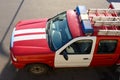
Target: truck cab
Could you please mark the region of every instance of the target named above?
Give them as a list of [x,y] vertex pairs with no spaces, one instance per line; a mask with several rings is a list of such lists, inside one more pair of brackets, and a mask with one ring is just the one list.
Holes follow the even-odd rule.
[[119,16],[120,10],[110,9],[88,9],[87,10],[85,6],[77,6],[75,10],[68,10],[55,16],[55,17],[48,19],[49,18],[42,19],[28,20],[24,20],[19,22],[14,29],[12,34],[10,47],[12,63],[14,64],[16,68],[22,68],[27,67],[27,69],[31,72],[35,74],[40,74],[45,73],[48,71],[49,67],[59,68],[68,67],[87,67],[94,66],[92,67],[101,66],[108,66],[119,65],[120,63],[120,49],[119,51],[120,45],[120,14]]

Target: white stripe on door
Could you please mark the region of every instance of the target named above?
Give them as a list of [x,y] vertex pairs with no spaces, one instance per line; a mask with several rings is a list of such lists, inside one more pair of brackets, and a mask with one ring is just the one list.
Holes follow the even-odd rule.
[[34,33],[41,32],[45,32],[45,28],[37,28],[35,29],[29,29],[17,30],[14,32],[14,35],[22,34],[29,33]]
[[46,34],[40,34],[36,35],[28,35],[18,36],[14,37],[14,42],[17,41],[29,40],[42,39],[46,39]]

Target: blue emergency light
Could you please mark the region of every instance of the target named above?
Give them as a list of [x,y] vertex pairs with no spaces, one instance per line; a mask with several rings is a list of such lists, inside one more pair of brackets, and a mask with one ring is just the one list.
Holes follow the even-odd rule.
[[76,11],[78,15],[83,14],[87,14],[87,10],[85,6],[77,6],[76,9]]
[[[82,25],[82,29],[85,34],[92,34],[94,32],[93,28],[89,19],[82,19],[81,17],[80,24]],[[86,15],[84,14],[88,15],[87,12],[87,10],[85,6],[78,6],[76,7],[76,11],[78,15],[78,16],[82,17],[82,15]]]
[[82,20],[81,23],[83,32],[86,34],[92,34],[93,32],[93,28],[91,24],[90,20]]

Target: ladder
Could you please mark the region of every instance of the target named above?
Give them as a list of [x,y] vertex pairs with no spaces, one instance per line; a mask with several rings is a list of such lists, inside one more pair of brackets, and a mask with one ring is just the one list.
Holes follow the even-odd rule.
[[[116,36],[120,36],[120,9],[88,9],[88,14],[92,25],[96,27],[103,27],[104,25],[105,29],[101,29],[98,31],[98,35],[103,35]],[[112,29],[109,29],[110,28]]]
[[90,18],[90,20],[91,20],[93,25],[96,26],[120,26],[120,10],[118,9],[90,9],[88,10],[88,14]]

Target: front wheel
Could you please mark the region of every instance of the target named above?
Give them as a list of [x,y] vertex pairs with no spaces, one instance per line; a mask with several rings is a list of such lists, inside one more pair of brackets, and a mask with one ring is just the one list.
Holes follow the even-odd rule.
[[41,74],[46,74],[48,72],[49,68],[49,67],[43,64],[31,64],[27,66],[27,70],[31,73],[36,75]]

